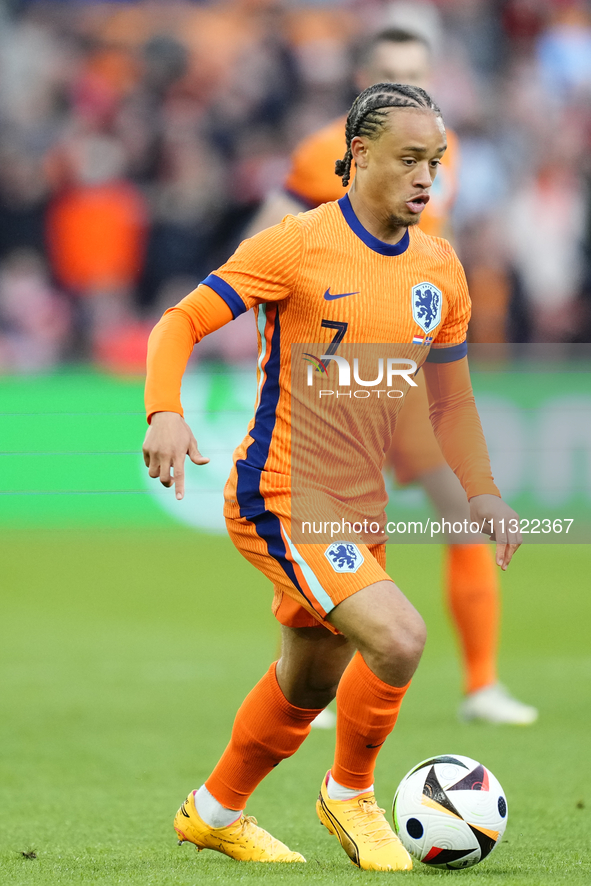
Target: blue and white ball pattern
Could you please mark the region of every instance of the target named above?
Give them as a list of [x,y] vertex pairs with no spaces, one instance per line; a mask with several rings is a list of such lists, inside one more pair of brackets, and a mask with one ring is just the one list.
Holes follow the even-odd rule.
[[436,868],[453,869],[472,867],[489,855],[503,836],[507,824],[508,808],[505,795],[496,777],[481,764],[470,758],[460,755],[451,754],[434,757],[417,764],[402,780],[395,794],[393,806],[394,826],[403,844],[414,858]]

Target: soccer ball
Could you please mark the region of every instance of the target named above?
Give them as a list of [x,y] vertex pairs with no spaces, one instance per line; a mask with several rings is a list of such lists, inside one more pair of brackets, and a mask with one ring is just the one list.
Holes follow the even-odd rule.
[[403,844],[413,857],[435,868],[456,869],[472,867],[492,852],[505,831],[508,814],[507,802],[503,790],[494,775],[477,761],[461,755],[442,755],[425,760],[417,765],[403,778],[395,794],[393,805],[394,826]]

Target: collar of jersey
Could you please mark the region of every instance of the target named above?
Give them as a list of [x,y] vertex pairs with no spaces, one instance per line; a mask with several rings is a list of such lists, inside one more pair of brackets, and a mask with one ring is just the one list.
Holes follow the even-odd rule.
[[360,239],[371,249],[383,255],[394,256],[400,255],[406,251],[410,242],[408,227],[399,242],[395,244],[390,244],[380,240],[371,234],[361,223],[355,214],[348,195],[346,195],[337,201],[345,220],[351,229],[356,235]]

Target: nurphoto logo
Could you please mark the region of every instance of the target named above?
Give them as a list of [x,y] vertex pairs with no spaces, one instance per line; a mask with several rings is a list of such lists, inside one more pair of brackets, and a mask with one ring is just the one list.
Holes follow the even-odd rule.
[[[402,380],[412,387],[418,386],[412,377],[417,372],[418,366],[416,361],[407,358],[383,357],[378,358],[375,378],[365,379],[361,378],[359,366],[359,358],[353,357],[352,362],[353,381],[362,389],[340,391],[342,390],[320,389],[318,393],[319,398],[332,396],[365,399],[370,398],[373,392],[379,398],[382,393],[392,399],[400,399],[404,397],[404,391],[393,388],[394,380]],[[319,374],[321,378],[328,376],[328,364],[331,360],[338,366],[338,388],[351,388],[351,361],[340,355],[324,354],[319,358],[305,352],[302,356],[307,363],[307,387],[314,386],[314,374]],[[381,389],[376,386],[386,383],[386,387]],[[371,391],[367,388],[377,389]]]

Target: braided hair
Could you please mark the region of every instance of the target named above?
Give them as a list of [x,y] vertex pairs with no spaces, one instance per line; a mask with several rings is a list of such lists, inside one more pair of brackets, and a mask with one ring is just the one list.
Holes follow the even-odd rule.
[[378,83],[364,90],[354,101],[347,118],[345,133],[347,149],[344,158],[335,162],[335,174],[342,178],[343,188],[349,185],[352,159],[351,146],[352,139],[357,136],[377,137],[387,120],[387,108],[412,108],[431,111],[439,116],[441,111],[425,90],[419,87],[395,83]]

